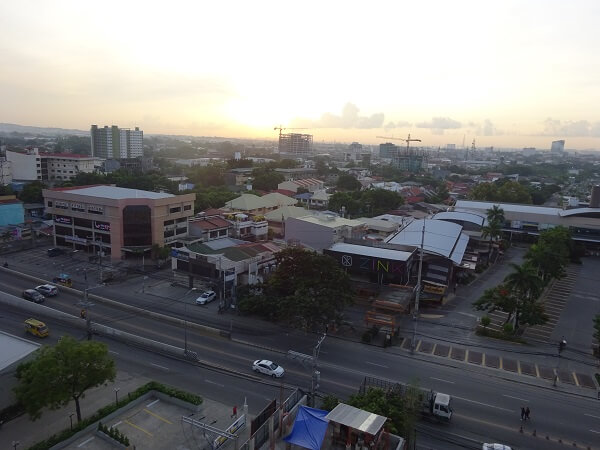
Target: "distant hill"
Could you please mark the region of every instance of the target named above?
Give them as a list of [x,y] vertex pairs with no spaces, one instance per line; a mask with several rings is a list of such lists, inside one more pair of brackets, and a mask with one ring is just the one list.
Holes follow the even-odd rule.
[[18,133],[47,136],[64,135],[66,134],[71,135],[82,135],[89,136],[89,130],[85,131],[84,130],[43,127],[26,126],[6,123],[0,123],[0,133],[5,134],[17,132]]

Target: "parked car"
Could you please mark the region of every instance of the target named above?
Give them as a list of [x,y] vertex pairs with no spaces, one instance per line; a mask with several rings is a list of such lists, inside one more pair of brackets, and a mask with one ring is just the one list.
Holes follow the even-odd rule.
[[53,257],[61,255],[64,253],[63,249],[56,247],[55,247],[47,250],[47,254],[49,257]]
[[511,450],[511,447],[503,444],[495,443],[484,443],[482,449],[485,450]]
[[196,300],[196,304],[200,305],[204,305],[216,299],[216,293],[213,291],[207,291],[203,293]]
[[46,297],[52,297],[57,295],[58,293],[58,288],[50,284],[43,284],[45,285],[40,285],[35,288],[35,290],[42,294]]
[[272,376],[274,378],[279,378],[283,376],[285,372],[282,367],[269,360],[255,360],[251,368],[256,372],[264,373],[264,374]]
[[37,291],[33,289],[28,289],[24,291],[23,291],[22,295],[24,299],[35,302],[36,303],[40,303],[44,302],[45,298],[42,294]]

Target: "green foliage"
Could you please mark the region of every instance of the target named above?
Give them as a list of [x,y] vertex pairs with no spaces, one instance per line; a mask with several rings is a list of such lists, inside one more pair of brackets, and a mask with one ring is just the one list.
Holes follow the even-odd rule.
[[370,189],[365,191],[343,192],[338,192],[332,195],[329,201],[329,209],[333,211],[340,211],[343,205],[346,209],[347,214],[351,217],[358,217],[362,215],[371,217],[383,214],[398,207],[403,204],[403,199],[398,193],[382,189]]
[[231,159],[227,160],[227,167],[228,169],[241,168],[248,168],[253,167],[254,162],[250,159],[240,159],[238,160],[234,159]]
[[73,426],[73,429],[66,429],[59,433],[51,436],[45,440],[37,443],[29,448],[29,450],[46,450],[67,439],[88,426],[102,419],[132,401],[153,390],[160,392],[171,397],[176,398],[197,406],[202,404],[202,399],[200,396],[193,394],[153,381],[142,386],[131,393],[125,398],[119,400],[118,404],[112,402],[99,410],[89,418],[84,419]]
[[214,186],[224,186],[225,182],[224,175],[226,166],[222,164],[213,164],[206,166],[195,166],[186,170],[186,175],[192,183],[194,183],[197,188],[206,188]]
[[512,324],[510,323],[505,323],[503,326],[503,332],[508,335],[513,334],[514,330],[514,328]]
[[469,195],[469,198],[473,200],[490,201],[494,201],[507,203],[526,204],[531,204],[532,202],[531,196],[527,188],[517,182],[512,181],[508,181],[503,183],[500,187],[495,183],[481,183],[474,188]]
[[125,170],[119,170],[109,174],[89,173],[79,173],[68,182],[63,185],[75,186],[79,186],[99,184],[114,184],[119,187],[150,191],[156,191],[163,190],[173,194],[178,194],[178,184],[157,173],[131,173]]
[[490,325],[491,321],[490,317],[486,315],[482,317],[480,322],[483,327],[487,327]]
[[340,400],[335,396],[331,395],[327,395],[322,399],[321,404],[321,409],[328,411],[332,411],[340,402]]
[[252,187],[258,190],[269,191],[277,189],[278,184],[284,181],[285,179],[284,175],[271,169],[263,168],[258,168],[253,170],[252,174],[253,178]]
[[60,136],[56,138],[56,144],[54,148],[54,152],[64,152],[68,150],[73,153],[85,155],[91,155],[91,142],[89,137],[78,136],[72,135],[66,136]]
[[384,416],[389,419],[385,426],[388,432],[406,437],[410,440],[413,436],[414,432],[414,426],[418,416],[420,406],[419,401],[419,393],[416,386],[410,386],[405,396],[395,393],[387,393],[380,389],[374,388],[369,388],[366,393],[352,395],[348,401],[350,405],[372,413]]
[[42,191],[46,186],[40,181],[34,181],[23,186],[23,190],[18,194],[20,200],[25,203],[43,203],[43,198]]
[[239,193],[233,192],[224,187],[210,187],[208,188],[196,188],[192,191],[196,193],[195,207],[194,205],[195,212],[203,211],[210,208],[220,208],[228,202],[240,196]]
[[565,273],[565,267],[571,261],[571,256],[574,252],[575,247],[571,238],[570,231],[564,227],[556,227],[542,232],[536,244],[531,246],[525,256],[526,261],[538,271],[544,281],[554,278],[558,279],[563,277]]
[[129,439],[121,431],[114,427],[109,427],[99,422],[98,426],[98,430],[111,438],[124,445],[127,446],[130,444]]
[[333,321],[340,322],[344,308],[353,303],[353,294],[349,277],[331,257],[302,249],[291,247],[276,254],[277,268],[266,282],[241,289],[238,293],[239,303],[239,310],[243,313],[258,314],[270,320],[280,320],[307,330],[323,330],[325,325]]
[[0,196],[10,195],[14,195],[14,193],[11,186],[7,184],[8,185],[0,185]]
[[363,187],[362,186],[355,176],[348,174],[341,174],[338,178],[336,185],[338,189],[350,191],[354,191],[359,190]]
[[368,330],[362,334],[361,339],[362,342],[368,344],[372,341],[373,337],[372,333]]
[[88,389],[98,386],[108,381],[113,381],[116,373],[114,361],[109,357],[107,346],[103,343],[92,341],[77,341],[69,336],[64,336],[54,347],[44,346],[36,352],[35,359],[26,364],[18,371],[19,379],[19,384],[14,390],[18,401],[25,406],[26,411],[33,420],[40,418],[42,409],[47,406],[55,410],[67,405],[71,399],[75,401],[78,422],[82,420],[79,401]]

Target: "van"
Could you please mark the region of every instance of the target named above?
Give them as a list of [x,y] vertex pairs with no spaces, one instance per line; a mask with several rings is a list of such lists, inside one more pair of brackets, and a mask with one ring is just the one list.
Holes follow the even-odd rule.
[[36,336],[41,337],[45,337],[49,335],[49,330],[47,326],[42,322],[36,319],[30,318],[24,321],[25,331]]

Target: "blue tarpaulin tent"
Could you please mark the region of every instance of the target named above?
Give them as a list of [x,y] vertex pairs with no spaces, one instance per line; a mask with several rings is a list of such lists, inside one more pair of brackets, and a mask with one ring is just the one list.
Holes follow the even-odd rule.
[[323,410],[303,406],[300,406],[299,410],[294,423],[292,431],[288,436],[284,438],[284,441],[312,450],[320,450],[328,425],[328,420],[324,419],[328,412]]

